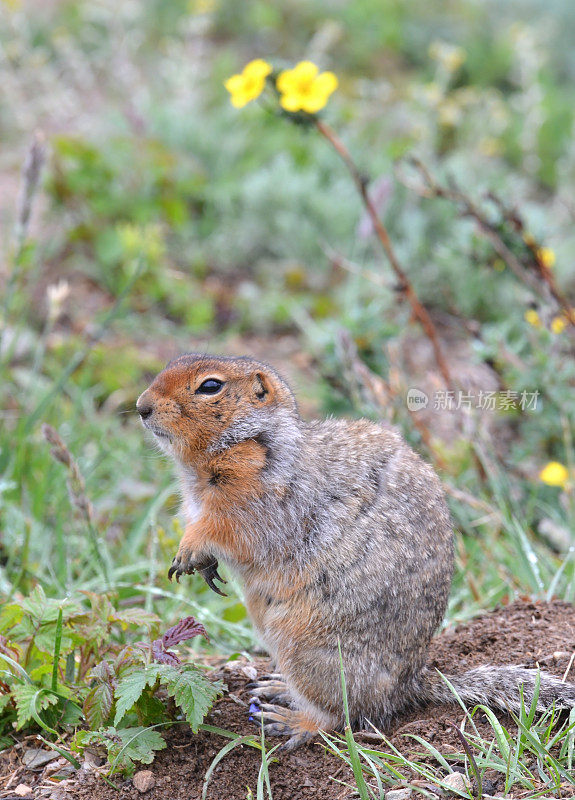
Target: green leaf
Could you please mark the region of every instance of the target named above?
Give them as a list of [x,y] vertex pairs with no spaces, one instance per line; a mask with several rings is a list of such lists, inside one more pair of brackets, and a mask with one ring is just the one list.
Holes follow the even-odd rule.
[[108,618],[110,622],[119,622],[124,629],[131,625],[140,627],[158,624],[161,622],[160,618],[155,614],[138,607],[134,607],[118,611],[114,610],[110,614]]
[[110,763],[113,771],[124,770],[133,771],[135,761],[148,764],[154,760],[155,752],[166,748],[166,742],[158,731],[150,728],[134,727],[117,730],[117,734],[121,741],[121,746],[116,743],[108,749]]
[[165,685],[169,696],[174,698],[175,702],[183,712],[194,733],[197,731],[205,716],[217,697],[221,695],[223,688],[221,682],[213,682],[209,680],[194,665],[184,665],[178,668],[165,665],[158,665],[158,672],[161,683]]
[[126,713],[139,699],[146,686],[151,686],[155,683],[158,676],[158,665],[153,664],[146,667],[138,668],[125,674],[118,682],[114,693],[116,701],[116,711],[114,719],[114,725],[118,724]]
[[156,751],[165,749],[166,743],[160,733],[153,728],[137,727],[130,727],[118,729],[111,727],[97,731],[77,731],[71,746],[74,751],[81,752],[86,747],[93,744],[103,745],[107,749],[111,772],[122,772],[130,774],[134,771],[135,766],[134,762],[149,764],[153,761]]
[[72,615],[81,611],[81,606],[75,601],[68,599],[61,600],[47,597],[42,587],[38,584],[31,592],[29,596],[23,599],[20,604],[25,613],[29,615],[35,623],[55,623],[62,608],[64,621]]
[[110,683],[100,682],[90,690],[84,702],[83,708],[85,716],[90,728],[95,729],[103,727],[108,720],[111,711],[113,699],[113,690]]
[[51,687],[52,691],[57,691],[58,685],[58,677],[59,663],[62,641],[62,624],[63,614],[61,607],[58,614],[55,635],[53,663],[53,668],[51,682]]
[[39,718],[39,713],[44,710],[49,706],[57,703],[58,699],[55,695],[49,694],[44,690],[32,684],[24,683],[20,684],[15,684],[12,688],[11,694],[16,704],[17,715],[16,728],[20,729],[33,720],[37,722],[42,727],[46,727]]
[[142,724],[147,725],[151,725],[167,721],[168,717],[166,706],[159,698],[155,696],[152,689],[145,689],[137,703],[138,721]]
[[53,666],[50,662],[46,662],[33,669],[31,669],[29,675],[32,680],[37,683],[41,682],[42,677],[47,674],[51,674],[53,670]]
[[0,633],[3,633],[11,628],[21,620],[23,616],[23,610],[18,603],[9,603],[4,606],[0,615]]
[[[34,637],[34,646],[41,652],[50,654],[54,653],[57,636],[57,623],[49,623],[51,624],[42,625],[39,631]],[[78,645],[82,644],[82,639],[71,631],[64,628],[61,630],[60,639],[60,654],[64,655],[72,651]]]

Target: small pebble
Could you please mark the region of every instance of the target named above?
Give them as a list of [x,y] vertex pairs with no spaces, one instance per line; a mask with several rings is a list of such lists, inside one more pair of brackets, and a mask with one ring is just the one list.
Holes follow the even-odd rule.
[[226,662],[223,666],[223,670],[226,672],[239,672],[244,664],[244,662],[238,659]]
[[15,796],[25,798],[32,797],[32,791],[31,787],[30,787],[25,784],[18,784],[16,788],[13,790]]
[[247,665],[241,668],[241,672],[251,681],[255,681],[257,679],[258,675],[256,668],[250,665]]
[[392,790],[385,793],[385,800],[407,800],[411,797],[413,793],[411,788],[404,788],[402,789]]
[[466,776],[458,772],[454,772],[449,774],[442,779],[443,784],[447,785],[452,790],[464,792],[470,790],[470,784]]
[[148,770],[142,770],[135,773],[132,780],[134,786],[141,794],[145,793],[155,787],[156,783],[155,777],[152,771]]
[[23,762],[26,767],[32,769],[39,769],[48,763],[60,757],[56,751],[50,751],[39,748],[30,748],[25,751],[23,755]]

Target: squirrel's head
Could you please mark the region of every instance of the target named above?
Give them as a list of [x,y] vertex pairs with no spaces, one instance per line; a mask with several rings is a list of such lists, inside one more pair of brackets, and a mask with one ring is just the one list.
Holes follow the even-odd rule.
[[144,426],[154,434],[161,446],[173,455],[186,461],[193,460],[194,453],[222,450],[242,440],[273,434],[276,423],[287,418],[299,419],[295,398],[285,382],[270,366],[247,357],[223,357],[193,354],[185,354],[170,362],[138,399],[136,407]]

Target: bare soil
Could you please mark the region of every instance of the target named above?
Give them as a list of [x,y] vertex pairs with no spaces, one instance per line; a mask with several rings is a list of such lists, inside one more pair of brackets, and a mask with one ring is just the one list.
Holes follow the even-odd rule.
[[[519,664],[542,668],[562,678],[571,666],[568,680],[575,681],[575,667],[571,660],[575,647],[575,606],[559,601],[549,603],[518,600],[436,637],[430,649],[430,663],[445,673],[455,673],[484,664]],[[205,774],[216,755],[229,740],[205,731],[194,736],[186,725],[177,725],[166,733],[168,748],[159,753],[150,768],[156,785],[141,795],[131,779],[114,778],[119,792],[107,785],[95,769],[85,768],[61,781],[41,771],[32,772],[19,765],[20,746],[0,756],[0,773],[4,778],[11,773],[10,789],[0,792],[0,797],[15,797],[13,790],[19,782],[31,788],[30,798],[50,797],[54,800],[134,800],[143,796],[148,800],[195,800],[201,798]],[[292,753],[279,753],[269,769],[274,800],[345,800],[354,796],[352,775],[341,760],[327,752],[319,741]],[[404,752],[415,751],[416,745],[406,734],[423,736],[444,754],[461,752],[461,745],[451,723],[461,723],[462,711],[456,706],[437,706],[401,717],[387,733],[394,745]],[[261,674],[267,670],[267,662],[237,662],[222,664],[214,672],[228,684],[228,694],[215,706],[206,722],[242,734],[254,733],[254,726],[248,719],[246,683],[250,680],[246,666],[255,666]],[[213,772],[207,794],[208,799],[246,800],[250,789],[255,795],[261,759],[259,753],[249,746],[241,745],[225,756]],[[496,772],[489,776],[486,793],[501,795],[502,785]],[[488,722],[476,716],[475,721],[481,731],[489,736]],[[513,729],[512,720],[502,713],[501,718],[508,731]],[[562,797],[575,796],[574,786],[566,786]],[[26,747],[38,747],[28,740]],[[372,740],[369,747],[378,747]],[[526,796],[518,792],[514,797]]]

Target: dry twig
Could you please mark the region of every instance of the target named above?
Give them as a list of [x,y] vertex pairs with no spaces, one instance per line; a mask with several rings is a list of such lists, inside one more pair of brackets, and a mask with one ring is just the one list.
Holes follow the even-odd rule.
[[319,132],[333,147],[345,163],[350,173],[370,219],[377,236],[386,254],[390,264],[399,282],[398,290],[409,302],[414,316],[420,323],[432,345],[436,361],[448,389],[454,389],[453,384],[446,360],[444,356],[434,324],[427,310],[419,299],[411,282],[399,262],[387,231],[378,214],[368,192],[368,180],[360,172],[345,145],[330,126],[318,119],[315,123]]
[[568,322],[575,328],[575,311],[568,300],[559,289],[551,270],[545,263],[541,255],[541,248],[531,235],[527,234],[524,224],[517,211],[506,208],[500,199],[491,192],[488,197],[498,208],[502,219],[508,223],[521,237],[525,245],[531,252],[534,271],[530,270],[510,249],[502,236],[498,226],[452,181],[449,186],[442,185],[433,177],[427,167],[418,158],[412,157],[409,161],[417,169],[424,181],[424,187],[417,187],[412,184],[406,184],[421,196],[442,198],[453,202],[460,208],[462,216],[470,217],[474,219],[483,235],[487,238],[498,255],[521,282],[528,286],[533,292],[547,302],[552,298],[558,307],[563,311]]

